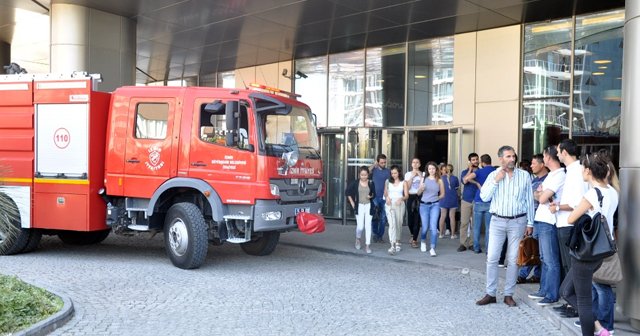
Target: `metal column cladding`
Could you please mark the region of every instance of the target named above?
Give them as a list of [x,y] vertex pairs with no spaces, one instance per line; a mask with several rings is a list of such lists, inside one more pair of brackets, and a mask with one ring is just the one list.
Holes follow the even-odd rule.
[[637,60],[640,59],[640,0],[631,0],[626,1],[624,33],[623,67],[623,92],[620,140],[620,174],[621,190],[619,210],[619,246],[624,278],[622,284],[618,289],[617,297],[625,315],[631,318],[631,326],[640,330],[640,265],[640,249],[634,248],[634,243],[640,242],[640,208],[636,205],[640,204],[640,158],[637,147],[640,142],[640,112],[640,98],[637,94],[640,90],[640,65]]

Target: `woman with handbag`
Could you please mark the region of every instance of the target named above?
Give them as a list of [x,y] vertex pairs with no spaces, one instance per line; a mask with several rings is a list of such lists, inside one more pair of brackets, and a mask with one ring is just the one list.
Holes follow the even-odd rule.
[[370,244],[371,242],[372,217],[374,209],[372,202],[375,196],[375,187],[373,183],[370,179],[369,169],[365,166],[361,166],[359,169],[359,179],[351,182],[348,186],[345,193],[349,202],[353,209],[356,217],[356,223],[357,221],[355,248],[359,250],[361,247],[361,239],[363,228],[365,231],[365,250],[367,254],[371,254]]
[[[610,332],[614,330],[614,317],[616,297],[611,285],[622,279],[622,275],[620,265],[618,253],[606,259],[598,270],[594,274],[592,293],[593,301],[593,309],[596,321],[599,321],[602,326]],[[619,180],[616,171],[615,167],[612,162],[609,162],[609,174],[607,178],[608,182],[619,194],[620,190]],[[608,155],[607,150],[600,150],[597,155]],[[615,223],[611,222],[614,228],[611,232],[614,238],[615,236]],[[603,279],[596,277],[601,274]]]
[[[583,168],[583,179],[589,183],[591,187],[569,216],[568,223],[575,224],[582,215],[586,214],[592,217],[599,212],[606,218],[609,228],[609,232],[613,232],[613,216],[618,204],[618,192],[608,183],[609,169],[609,156],[599,154],[587,155],[582,162]],[[577,308],[579,316],[579,324],[583,335],[589,336],[594,335],[606,336],[610,335],[607,329],[603,328],[598,321],[594,319],[592,299],[592,287],[593,273],[602,264],[602,259],[590,260],[579,260],[572,254],[571,267],[562,284],[562,295],[568,303]],[[598,194],[602,195],[601,199]]]

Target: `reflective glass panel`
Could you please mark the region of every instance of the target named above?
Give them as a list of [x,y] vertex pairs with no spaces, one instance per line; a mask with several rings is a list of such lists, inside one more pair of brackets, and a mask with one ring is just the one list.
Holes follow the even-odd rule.
[[331,55],[329,57],[329,79],[328,126],[364,126],[364,67],[364,50],[344,53]]
[[605,148],[611,151],[616,162],[619,148],[622,72],[623,40],[624,10],[576,16],[575,68],[572,136],[581,147],[583,153],[596,151],[601,148]]
[[309,106],[317,118],[317,126],[322,127],[327,126],[327,79],[328,69],[326,56],[295,60],[295,70],[303,73],[308,77],[304,78],[296,78],[294,71],[294,75],[295,93],[300,94],[300,100]]
[[451,124],[453,119],[453,87],[454,83],[453,72],[454,40],[452,36],[413,43],[408,44],[408,61],[407,92],[408,98],[407,125],[411,126],[434,125],[444,125]]
[[405,57],[405,45],[397,45],[391,46],[367,49],[366,66],[366,82],[365,91],[366,97],[364,126],[370,127],[389,126],[404,126],[404,121]]
[[533,24],[525,26],[524,43],[522,128],[522,148],[521,153],[523,158],[530,159],[535,153],[542,153],[545,146],[558,143],[561,139],[569,137],[569,120],[570,110],[569,106],[571,71],[571,51],[572,19],[563,19],[549,22]]

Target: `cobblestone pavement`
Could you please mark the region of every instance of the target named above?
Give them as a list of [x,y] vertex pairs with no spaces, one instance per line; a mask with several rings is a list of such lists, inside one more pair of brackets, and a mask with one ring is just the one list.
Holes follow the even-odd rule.
[[244,254],[239,247],[231,244],[210,248],[208,258],[201,269],[187,271],[175,268],[166,257],[160,235],[151,240],[140,237],[120,237],[112,235],[101,245],[73,247],[63,245],[54,237],[45,238],[40,248],[34,253],[0,258],[0,273],[14,274],[27,281],[68,295],[75,304],[75,317],[52,335],[391,335],[560,335],[559,331],[524,303],[515,308],[509,308],[501,303],[478,308],[474,303],[484,289],[484,278],[422,264],[328,253],[280,244],[272,256],[254,257]]

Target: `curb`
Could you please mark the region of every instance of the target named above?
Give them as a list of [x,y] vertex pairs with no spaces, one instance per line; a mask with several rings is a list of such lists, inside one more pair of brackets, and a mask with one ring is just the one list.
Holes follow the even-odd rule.
[[46,335],[61,327],[69,321],[74,316],[74,307],[70,298],[53,290],[48,289],[32,284],[31,285],[42,288],[59,297],[63,302],[63,306],[61,310],[45,319],[38,322],[27,328],[12,334],[14,336],[39,336]]
[[484,272],[469,268],[451,265],[434,264],[434,263],[420,261],[401,259],[392,258],[384,256],[378,256],[346,251],[329,248],[300,244],[284,242],[280,242],[282,245],[313,250],[332,254],[358,257],[365,258],[372,258],[391,261],[401,263],[419,264],[428,267],[448,271],[457,271],[463,274],[468,275],[484,277],[485,276]]

